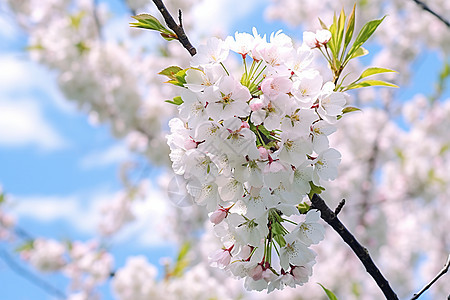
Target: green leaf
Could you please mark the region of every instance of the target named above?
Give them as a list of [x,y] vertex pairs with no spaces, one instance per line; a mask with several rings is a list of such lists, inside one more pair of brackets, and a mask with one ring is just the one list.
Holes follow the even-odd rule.
[[349,107],[351,106],[343,108],[342,113],[343,114],[352,112],[357,111],[361,111],[361,109],[354,107]]
[[283,236],[281,235],[274,235],[273,238],[279,245],[280,247],[284,247],[286,244],[286,242]]
[[159,31],[168,31],[159,21],[158,19],[151,15],[147,14],[140,14],[136,16],[131,17],[138,21],[137,23],[130,23],[131,27],[137,27],[142,28]]
[[177,35],[172,31],[160,23],[158,19],[151,15],[147,14],[140,14],[136,16],[131,17],[138,21],[134,23],[130,23],[131,27],[134,27],[159,31],[162,37],[167,40],[170,41],[176,39],[178,39]]
[[325,288],[322,284],[318,283],[322,288],[325,292],[328,297],[328,299],[333,300],[338,300],[338,299],[334,294],[334,293],[329,290],[330,289]]
[[322,29],[329,30],[326,24],[319,18],[320,26],[321,24]]
[[374,67],[370,67],[363,71],[363,72],[360,76],[357,81],[363,78],[373,75],[382,73],[395,72],[397,71],[395,71],[390,69],[384,68]]
[[170,66],[166,68],[157,74],[162,75],[164,75],[170,78],[171,79],[175,80],[176,79],[175,74],[176,74],[183,69],[182,68],[177,66]]
[[299,204],[298,203],[297,207],[300,213],[302,214],[306,214],[310,209],[310,205],[306,204],[308,203],[303,202]]
[[369,21],[369,22],[365,24],[359,33],[355,40],[355,41],[350,49],[346,59],[347,61],[347,58],[351,58],[354,53],[367,41],[384,19],[386,17],[385,15],[382,19]]
[[175,78],[181,83],[186,84],[186,79],[185,81],[186,73],[188,69],[183,69],[179,71],[175,74]]
[[355,51],[352,56],[347,59],[349,60],[353,59],[357,57],[361,57],[366,55],[370,52],[368,50],[362,47],[361,47]]
[[368,80],[364,81],[352,84],[345,88],[344,90],[347,90],[359,88],[373,86],[382,86],[393,87],[398,88],[398,86],[394,84],[380,80]]
[[188,254],[190,249],[191,249],[191,246],[189,242],[185,242],[182,246],[178,254],[178,256],[172,271],[170,275],[177,277],[181,277],[189,264]]
[[337,60],[337,52],[338,47],[337,42],[337,25],[336,16],[335,14],[333,23],[330,27],[329,30],[332,36],[327,45],[331,51],[334,58]]
[[4,193],[1,193],[0,196],[0,206],[4,201],[5,203],[5,198]]
[[165,32],[159,34],[166,40],[169,41],[175,40],[173,39],[178,39],[176,35],[177,34],[167,33],[163,33]]
[[355,23],[355,16],[356,4],[354,4],[353,9],[351,13],[348,18],[345,36],[344,45],[344,49],[346,49],[350,42],[353,36],[354,29]]
[[344,36],[345,22],[346,17],[345,14],[344,10],[342,8],[337,24],[337,28],[336,41],[337,51],[336,49],[337,54],[339,54]]
[[16,248],[15,247],[15,252],[19,252],[32,250],[34,246],[34,242],[33,240],[29,240],[24,243]]
[[318,195],[323,191],[326,189],[320,186],[316,186],[312,181],[309,182],[311,189],[308,196],[311,200],[314,194],[318,194]]
[[276,222],[272,224],[272,231],[274,235],[284,235],[288,232],[286,230],[280,223]]
[[80,12],[69,16],[72,28],[79,29],[81,22],[83,18],[86,14],[85,10]]
[[180,105],[184,102],[180,96],[177,96],[172,99],[174,100],[165,100],[165,102],[176,105]]
[[172,66],[170,67],[165,69],[159,73],[158,74],[164,75],[168,77],[170,80],[166,82],[174,85],[183,87],[186,83],[185,76],[186,78],[186,71],[189,69],[182,69],[176,66]]

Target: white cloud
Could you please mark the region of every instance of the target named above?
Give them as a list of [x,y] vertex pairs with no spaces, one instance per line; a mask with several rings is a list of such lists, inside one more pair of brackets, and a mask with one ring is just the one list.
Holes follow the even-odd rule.
[[21,56],[13,55],[0,55],[0,95],[12,99],[16,98],[17,96],[29,98],[33,98],[38,93],[45,96],[39,98],[40,103],[48,101],[62,111],[66,113],[74,113],[76,110],[76,106],[65,99],[57,85],[55,74],[44,67],[34,62],[27,60],[25,53]]
[[[11,196],[12,201],[15,205],[12,213],[20,219],[23,218],[34,220],[43,223],[51,223],[57,221],[62,221],[66,222],[77,231],[84,233],[94,234],[95,232],[96,217],[99,205],[99,201],[90,202],[87,208],[82,205],[81,198],[74,196],[42,196],[20,197]],[[59,232],[55,232],[56,236]]]
[[202,4],[196,6],[193,12],[193,17],[195,20],[197,30],[204,34],[229,33],[230,27],[236,22],[249,15],[252,11],[268,2],[267,0],[250,0],[246,1],[238,0],[206,0],[202,2]]
[[[118,192],[107,192],[103,191],[93,193],[89,195],[53,196],[37,196],[25,197],[11,196],[11,200],[15,204],[14,208],[11,212],[18,220],[23,219],[34,220],[44,224],[51,224],[57,221],[62,221],[69,225],[76,232],[88,234],[94,237],[99,235],[97,230],[101,214],[101,208],[106,204],[110,203],[117,196]],[[165,246],[170,245],[168,240],[162,237],[166,229],[167,215],[170,205],[162,191],[152,186],[149,190],[145,199],[138,199],[134,200],[132,210],[136,218],[133,222],[126,225],[113,237],[116,244],[125,244],[133,241],[133,245],[146,247],[157,246]],[[60,237],[60,232],[55,228],[55,237]]]
[[89,169],[98,167],[102,167],[118,163],[123,161],[130,157],[130,153],[126,147],[122,144],[118,144],[111,147],[103,151],[99,151],[93,152],[84,157],[80,162],[81,167],[85,169]]
[[12,146],[14,147],[30,145],[37,146],[42,149],[49,150],[59,149],[67,145],[64,140],[51,126],[45,119],[40,108],[35,101],[27,100],[5,100],[0,98],[0,145],[5,146]]

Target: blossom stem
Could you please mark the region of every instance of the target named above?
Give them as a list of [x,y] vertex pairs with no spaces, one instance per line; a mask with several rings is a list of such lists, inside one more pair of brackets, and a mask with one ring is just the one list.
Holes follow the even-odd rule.
[[284,217],[282,220],[290,223],[296,225],[297,225],[299,224],[295,222],[288,219],[284,219]]
[[247,69],[246,58],[245,56],[241,56],[243,57],[243,63],[245,71],[245,78],[244,85],[248,85],[249,77],[248,71]]
[[228,76],[230,75],[228,71],[222,62],[220,62],[220,64],[223,68]]
[[[259,83],[259,81],[257,85],[256,82],[260,75],[264,72],[267,67],[268,66],[264,66],[261,71],[260,71],[256,77],[255,77],[250,85],[251,86],[255,85],[256,87]],[[260,65],[259,64],[255,71],[255,73],[258,69]]]

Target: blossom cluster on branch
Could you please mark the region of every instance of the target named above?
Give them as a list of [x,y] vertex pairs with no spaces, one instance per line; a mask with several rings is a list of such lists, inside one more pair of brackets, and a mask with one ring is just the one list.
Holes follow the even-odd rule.
[[[340,153],[329,146],[328,137],[337,128],[333,125],[341,114],[346,101],[344,94],[336,91],[333,82],[324,82],[320,72],[312,67],[313,53],[311,48],[324,47],[331,38],[331,33],[325,29],[316,34],[305,32],[306,41],[315,40],[295,49],[290,38],[281,32],[272,33],[268,41],[254,30],[253,35],[246,33],[238,33],[224,40],[213,38],[198,49],[198,53],[191,59],[191,68],[183,70],[171,66],[160,73],[173,77],[169,70],[178,71],[174,82],[184,87],[178,100],[180,117],[170,120],[171,134],[167,136],[175,174],[184,176],[187,181],[187,190],[197,204],[206,206],[217,234],[225,246],[210,256],[212,265],[228,269],[236,276],[246,278],[246,288],[251,289],[281,289],[286,285],[293,287],[308,281],[316,254],[308,247],[323,239],[323,227],[318,223],[319,213],[315,211],[308,212],[305,220],[296,222],[291,218],[298,215],[302,199],[310,193],[312,188],[320,189],[321,182],[336,179]],[[228,71],[226,60],[231,51],[241,56],[243,74],[235,76]]]

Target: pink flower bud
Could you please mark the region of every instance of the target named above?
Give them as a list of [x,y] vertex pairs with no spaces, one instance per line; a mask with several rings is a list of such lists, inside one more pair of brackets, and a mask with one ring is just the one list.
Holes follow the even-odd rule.
[[185,140],[184,146],[186,150],[189,150],[197,148],[197,143],[191,139],[186,139],[188,140]]
[[247,245],[246,245],[242,247],[241,248],[239,253],[239,257],[245,260],[246,259],[248,259],[252,251],[252,247],[251,247]]
[[268,158],[269,154],[267,149],[263,147],[259,147],[258,150],[260,155],[260,159],[263,160],[269,159]]
[[264,105],[263,101],[260,99],[256,98],[252,100],[251,100],[249,105],[251,110],[253,111],[257,111],[261,109]]
[[226,211],[222,209],[218,209],[211,214],[209,218],[212,223],[216,225],[220,223],[226,218],[227,214],[227,212]]
[[249,274],[248,274],[253,280],[257,281],[262,279],[263,273],[263,269],[261,265],[259,263],[257,266],[249,270]]
[[291,272],[296,281],[304,283],[306,283],[311,275],[312,275],[312,270],[310,266],[293,266]]
[[230,251],[227,250],[229,249],[220,249],[222,250],[218,250],[210,256],[210,263],[212,267],[218,267],[222,269],[229,265],[231,261],[231,256]]

